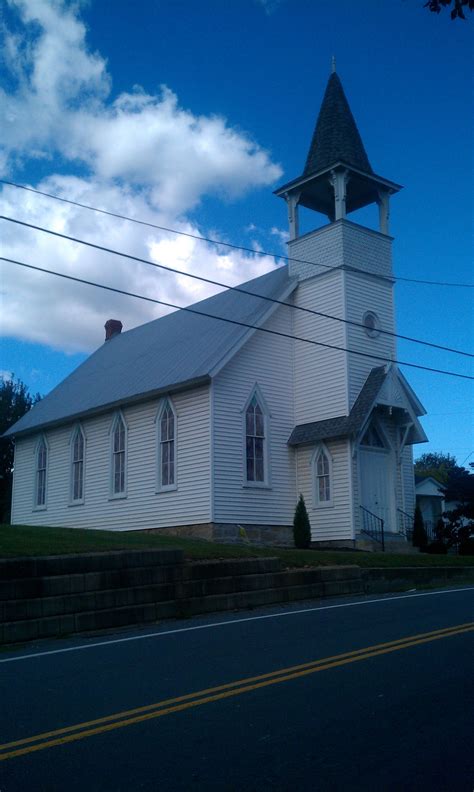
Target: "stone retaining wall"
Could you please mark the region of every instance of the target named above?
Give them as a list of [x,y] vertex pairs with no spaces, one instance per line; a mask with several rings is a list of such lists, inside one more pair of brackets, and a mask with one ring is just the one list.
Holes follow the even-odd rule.
[[364,569],[357,566],[344,566],[286,569],[279,558],[263,558],[185,562],[182,550],[143,550],[0,560],[0,643],[6,644],[107,628],[113,628],[199,614],[341,595],[361,595],[406,590],[418,587],[452,585],[474,581],[474,567],[418,567]]

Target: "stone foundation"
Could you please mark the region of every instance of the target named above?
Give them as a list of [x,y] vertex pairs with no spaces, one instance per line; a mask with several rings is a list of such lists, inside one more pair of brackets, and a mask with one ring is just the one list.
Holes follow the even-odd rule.
[[205,523],[159,529],[151,529],[146,532],[188,538],[197,538],[227,544],[264,545],[286,547],[294,547],[292,526],[275,526],[244,524]]

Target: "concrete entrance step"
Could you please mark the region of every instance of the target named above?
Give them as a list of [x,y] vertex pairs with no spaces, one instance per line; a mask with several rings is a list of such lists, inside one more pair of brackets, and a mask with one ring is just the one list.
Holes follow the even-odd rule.
[[[385,536],[385,553],[418,555],[419,550],[411,545],[402,534],[393,534],[387,533]],[[382,547],[381,543],[371,539],[368,535],[362,534],[356,535],[355,544],[357,550],[363,550],[369,552],[382,552]]]

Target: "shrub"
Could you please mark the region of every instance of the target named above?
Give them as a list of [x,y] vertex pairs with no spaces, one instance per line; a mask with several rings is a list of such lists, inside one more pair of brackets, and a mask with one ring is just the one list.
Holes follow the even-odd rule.
[[426,548],[426,552],[430,554],[447,554],[449,548],[444,543],[444,542],[438,539],[430,543]]
[[414,517],[412,540],[412,545],[423,551],[427,549],[428,539],[421,511],[418,505],[416,507]]
[[459,555],[468,556],[474,556],[474,537],[471,537],[464,540],[460,543],[458,551]]
[[310,547],[311,539],[311,532],[310,523],[304,499],[301,493],[295,510],[293,525],[293,532],[295,547],[302,549],[307,549]]

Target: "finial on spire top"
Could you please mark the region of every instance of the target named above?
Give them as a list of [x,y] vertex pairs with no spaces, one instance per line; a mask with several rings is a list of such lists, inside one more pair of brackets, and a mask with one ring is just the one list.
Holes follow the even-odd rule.
[[332,56],[331,65],[331,72],[334,73],[336,72],[336,59],[334,55]]

